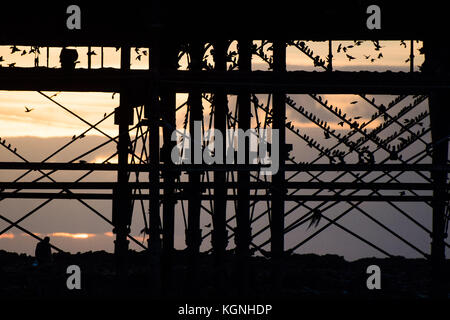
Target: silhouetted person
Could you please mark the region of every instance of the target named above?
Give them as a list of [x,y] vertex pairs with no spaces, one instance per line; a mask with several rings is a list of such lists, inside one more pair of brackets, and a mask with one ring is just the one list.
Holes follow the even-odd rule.
[[35,254],[36,259],[39,265],[50,263],[52,260],[51,252],[50,239],[49,237],[46,237],[36,245]]
[[61,51],[60,56],[60,61],[62,69],[71,70],[75,69],[76,62],[78,58],[78,55],[77,50],[73,49],[68,49],[64,47]]

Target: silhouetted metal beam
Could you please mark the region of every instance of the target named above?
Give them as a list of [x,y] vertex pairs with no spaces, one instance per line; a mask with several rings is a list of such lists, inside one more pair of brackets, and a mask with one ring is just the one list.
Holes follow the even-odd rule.
[[[198,287],[197,277],[198,265],[198,255],[200,250],[201,240],[200,218],[201,208],[201,182],[200,178],[201,172],[190,172],[188,178],[190,185],[186,192],[188,203],[188,223],[186,233],[186,243],[189,256],[189,269],[188,273],[190,290],[195,292]],[[188,97],[189,119],[189,128],[191,135],[189,146],[192,160],[194,163],[197,153],[202,152],[201,131],[201,125],[203,121],[202,92],[199,87],[190,91]],[[190,63],[189,68],[192,70],[201,70],[204,51],[204,44],[199,41],[191,41],[189,44]],[[195,123],[200,124],[200,128],[196,127]]]
[[[274,258],[280,258],[284,251],[284,224],[285,202],[284,198],[286,194],[285,184],[285,176],[284,165],[287,158],[286,149],[286,134],[285,130],[286,116],[286,91],[273,93],[273,129],[279,132],[279,141],[272,141],[272,144],[278,143],[279,147],[279,171],[272,177],[271,198],[271,249],[271,253]],[[275,40],[273,43],[273,70],[279,74],[286,73],[286,43],[283,41]]]
[[[249,248],[251,236],[250,215],[250,202],[249,198],[250,192],[250,172],[239,171],[238,174],[238,185],[237,192],[239,196],[236,217],[237,224],[236,243],[237,252],[243,257],[240,258],[245,259],[249,254]],[[251,100],[250,91],[246,90],[242,90],[238,95],[238,120],[239,128],[245,131],[251,127]],[[247,40],[240,40],[238,43],[238,49],[239,59],[238,64],[239,68],[239,72],[243,73],[251,71],[251,66],[252,54],[251,52],[252,42]],[[250,148],[250,143],[249,139],[245,139],[244,145],[237,145],[240,150],[244,149],[246,157],[245,162],[246,164],[250,163],[248,156]]]
[[[307,182],[287,181],[285,183],[287,189],[293,188],[298,189],[347,189],[370,190],[433,190],[436,188],[434,184],[428,183],[387,183],[343,182]],[[94,190],[109,189],[114,189],[116,182],[0,182],[0,189],[48,189],[90,189]],[[249,182],[246,188],[253,189],[266,189],[270,188],[271,182]],[[129,182],[128,185],[130,189],[147,189],[151,186],[149,182]],[[223,182],[225,188],[241,188],[241,182]],[[179,188],[186,188],[190,182],[176,182],[175,185]],[[206,188],[211,188],[215,186],[214,182],[202,182],[202,186]],[[160,187],[161,191],[174,183],[161,182]],[[449,184],[444,184],[439,187],[444,190],[450,189]]]
[[[242,72],[236,71],[204,71],[179,70],[161,73],[160,82],[161,87],[167,87],[177,92],[187,93],[192,90],[200,89],[204,92],[213,92],[217,89],[226,88],[226,92],[230,94],[237,94],[242,90],[248,90],[254,93],[267,93],[281,91],[291,94],[314,93],[335,93],[394,94],[426,94],[435,89],[444,89],[450,87],[450,77],[444,76],[431,76],[420,73],[386,72],[320,72],[314,73],[302,71],[281,72],[261,71]],[[76,69],[69,72],[58,69],[36,68],[19,68],[0,68],[0,90],[35,91],[119,92],[121,80],[124,79],[133,89],[135,99],[139,100],[149,86],[155,81],[146,70],[130,70],[123,74],[117,69]]]
[[[117,170],[117,184],[113,191],[113,204],[112,221],[114,226],[113,233],[117,236],[114,245],[114,253],[116,258],[117,268],[117,272],[122,282],[127,271],[127,255],[129,246],[129,242],[126,238],[130,231],[131,219],[133,209],[131,206],[131,191],[128,186],[128,173],[127,168],[130,143],[129,131],[130,115],[129,111],[130,95],[128,84],[125,81],[121,82],[120,97],[120,104],[117,115],[119,135],[117,146],[118,161]],[[130,47],[124,46],[121,49],[121,71],[124,75],[130,68]]]
[[[212,215],[213,224],[212,245],[215,253],[218,260],[222,259],[227,247],[226,218],[227,204],[225,196],[228,190],[225,188],[226,172],[220,171],[216,171],[214,174],[214,192],[213,217]],[[214,110],[214,129],[219,131],[224,138],[226,135],[228,107],[226,88],[219,88],[215,91],[213,104]],[[214,41],[214,57],[215,69],[219,71],[227,71],[227,56],[228,42],[223,40]],[[224,142],[221,150],[216,149],[220,144],[214,145],[216,154],[226,154],[226,147]]]
[[[442,171],[440,172],[432,172],[431,175],[435,188],[433,192],[434,198],[432,202],[433,207],[431,255],[432,279],[432,296],[435,298],[447,298],[447,289],[446,284],[449,276],[445,266],[445,239],[447,236],[445,229],[445,217],[447,204],[442,198],[448,195],[448,190],[439,187],[447,182],[447,172]],[[445,90],[437,90],[432,92],[429,98],[429,103],[431,134],[433,144],[432,163],[438,165],[442,165],[447,163],[449,154],[448,139],[450,131],[447,121],[450,117],[450,113],[447,106],[450,99],[449,89]],[[425,53],[424,72],[434,75],[443,73],[450,74],[449,68],[450,64],[448,58],[449,45],[440,41],[425,41],[424,44]]]
[[[431,196],[356,196],[334,195],[287,195],[283,198],[287,201],[357,201],[380,202],[392,201],[395,202],[426,202],[434,200],[445,201],[450,200],[450,195],[446,195],[442,197],[438,198]],[[16,193],[10,192],[0,192],[0,199],[4,198],[43,199],[81,199],[104,200],[114,199],[112,193],[60,193],[20,192]],[[180,199],[189,200],[190,196],[188,192],[181,192],[174,194],[174,199]],[[249,195],[250,200],[265,201],[267,200],[267,196],[263,195]],[[149,199],[149,194],[136,194],[131,196],[132,199]],[[215,196],[211,195],[203,194],[197,197],[200,200],[213,200]],[[235,201],[239,199],[239,195],[230,195],[225,196],[228,201]],[[160,195],[160,199],[162,199],[164,195]]]
[[[399,171],[403,172],[414,171],[437,171],[450,172],[450,165],[428,164],[359,164],[284,164],[285,171],[362,171],[366,172],[373,171]],[[117,171],[117,164],[78,163],[68,163],[48,162],[44,163],[36,162],[0,162],[0,170],[86,170],[113,171]],[[219,165],[215,164],[211,165],[190,165],[185,164],[172,166],[160,165],[160,170],[187,171],[239,171],[244,170],[257,171],[264,167],[268,167],[268,165],[249,165],[239,164]],[[132,172],[139,171],[143,172],[152,170],[152,166],[141,164],[129,164],[127,170]]]

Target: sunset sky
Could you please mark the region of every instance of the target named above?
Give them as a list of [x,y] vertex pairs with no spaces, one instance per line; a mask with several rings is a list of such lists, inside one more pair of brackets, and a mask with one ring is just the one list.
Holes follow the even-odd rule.
[[[37,92],[0,91],[0,137],[15,148],[28,161],[41,161],[53,152],[87,129],[87,125],[41,95]],[[42,236],[49,235],[55,245],[72,252],[94,250],[113,250],[112,228],[75,200],[54,200],[20,225]],[[353,41],[333,43],[333,66],[335,70],[350,71],[358,70],[408,72],[409,66],[410,42],[405,40],[406,48],[398,41],[380,42],[383,57],[371,63],[370,59],[378,55],[370,41],[347,51],[357,59],[349,61],[344,52],[336,53],[338,44],[345,46],[353,45]],[[91,123],[95,123],[114,110],[119,105],[119,94],[104,93],[54,92],[44,92],[49,96],[55,95],[55,100]],[[344,255],[348,260],[368,256],[380,256],[378,252],[332,226],[328,231],[306,245],[300,252],[333,253]],[[423,233],[415,233],[411,222],[403,220],[386,205],[379,203],[365,203],[367,210],[404,235],[425,251],[429,250],[430,238]],[[364,219],[356,214],[343,219],[342,224],[372,239],[382,247],[395,254],[416,257],[417,253],[392,238],[381,233]],[[351,95],[321,95],[331,103],[353,116],[362,116],[361,122],[368,121],[375,110],[360,100],[358,104],[349,104],[358,97]],[[34,252],[35,240],[14,227],[0,237],[0,249],[31,254]],[[83,139],[79,139],[65,151],[48,161],[62,162],[67,161],[103,142],[107,139],[93,129]],[[0,213],[13,221],[19,218],[44,200],[28,200],[9,199],[0,201]],[[27,53],[21,56],[24,50],[29,51],[29,47],[17,47],[21,51],[11,54],[10,46],[0,46],[1,66],[5,67],[14,62],[16,67],[33,67],[35,55]],[[349,129],[338,125],[339,121],[309,97],[304,95],[291,95],[296,102],[314,112],[329,123],[331,128],[344,133]],[[310,59],[294,47],[287,47],[287,70],[323,71],[314,67]],[[323,132],[288,108],[287,115],[295,126],[318,140],[323,140]],[[429,227],[431,222],[431,210],[422,204],[401,204],[406,210]],[[83,158],[88,162],[100,163],[116,151],[114,145],[110,144]],[[120,52],[113,48],[104,48],[104,67],[118,68],[120,64]],[[311,161],[310,156],[304,153],[304,143],[296,139],[291,133],[287,135],[288,142],[294,143],[294,153],[298,161]],[[140,54],[132,48],[131,68],[148,69],[148,57],[142,53],[146,48],[139,49]],[[136,204],[131,234],[139,238],[143,223],[142,212]],[[328,42],[304,42],[325,60],[328,50]],[[111,218],[111,204],[107,201],[92,201],[86,201],[107,217]],[[286,249],[306,236],[305,228],[300,228],[286,237]],[[184,248],[184,235],[182,218],[177,211],[177,225],[176,248]],[[98,127],[113,138],[117,135],[118,128],[111,117]],[[59,53],[61,48],[50,48],[49,68],[59,68]],[[7,149],[0,145],[0,161],[23,161]],[[85,181],[114,181],[116,175],[109,173],[97,173]],[[11,181],[21,175],[22,171],[9,171],[1,170],[0,181]],[[87,51],[86,47],[77,48],[80,62],[76,68],[87,68]],[[81,173],[58,173],[53,176],[58,181],[74,181]],[[415,43],[415,72],[423,62],[423,55],[418,55],[418,49],[422,47],[422,43]],[[267,70],[267,65],[258,58],[253,57],[253,70]],[[100,48],[93,48],[97,55],[93,56],[92,68],[100,68]],[[47,51],[42,47],[38,65],[47,66]],[[376,96],[377,103],[387,103],[395,97],[389,96]],[[181,110],[177,115],[177,126],[182,127],[185,111]],[[176,104],[181,105],[188,95],[178,94]],[[230,108],[234,108],[235,97],[229,96]],[[34,173],[22,181],[29,181],[39,175]],[[260,95],[260,102],[267,102],[267,95]],[[207,224],[211,217],[202,218],[202,225]],[[6,223],[0,220],[0,230],[6,227]],[[374,122],[368,129],[375,127],[380,122]],[[185,58],[181,64],[181,68],[186,68]],[[206,117],[209,112],[207,104],[204,111]],[[26,114],[25,107],[34,109]],[[428,108],[425,102],[420,110]],[[133,250],[139,248],[132,243]],[[208,242],[203,248],[210,247]]]

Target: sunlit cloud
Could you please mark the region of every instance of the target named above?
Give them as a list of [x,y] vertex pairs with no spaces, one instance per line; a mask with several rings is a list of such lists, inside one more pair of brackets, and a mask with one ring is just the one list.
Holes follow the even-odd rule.
[[95,234],[81,233],[74,233],[76,234],[70,233],[61,232],[57,232],[49,235],[49,236],[58,237],[62,237],[76,239],[86,239],[97,236]]
[[14,239],[15,237],[15,235],[11,233],[6,233],[1,235],[0,234],[0,239]]
[[[93,163],[103,163],[110,157],[104,156],[98,156],[94,159]],[[107,163],[116,164],[118,163],[118,157],[116,156],[107,161]]]

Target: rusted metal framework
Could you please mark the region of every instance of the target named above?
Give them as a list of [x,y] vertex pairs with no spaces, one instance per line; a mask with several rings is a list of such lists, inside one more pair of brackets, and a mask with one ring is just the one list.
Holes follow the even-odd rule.
[[[448,149],[449,125],[441,119],[450,119],[446,103],[449,99],[450,71],[448,49],[440,40],[424,39],[425,62],[422,72],[415,72],[411,54],[411,73],[375,72],[333,72],[333,44],[350,34],[330,36],[327,61],[317,58],[303,42],[279,38],[254,42],[257,38],[169,38],[154,12],[151,40],[133,43],[123,40],[73,39],[73,45],[112,46],[121,47],[121,70],[99,69],[77,69],[69,71],[43,68],[0,68],[0,90],[36,90],[55,103],[44,91],[120,92],[120,106],[97,123],[89,123],[86,132],[96,130],[117,146],[118,164],[77,163],[84,155],[77,155],[70,163],[30,162],[16,150],[4,143],[0,146],[14,153],[21,161],[0,163],[0,170],[28,170],[13,181],[0,181],[0,199],[15,198],[46,199],[41,204],[15,222],[0,215],[10,226],[0,231],[0,235],[15,226],[39,239],[20,224],[53,199],[75,199],[112,226],[116,236],[115,247],[120,273],[126,273],[126,255],[130,240],[161,259],[164,279],[169,279],[174,242],[175,214],[182,213],[185,218],[185,237],[194,279],[197,260],[201,244],[210,239],[218,267],[233,238],[245,289],[246,258],[256,252],[281,263],[283,255],[297,250],[331,226],[338,228],[387,256],[394,255],[339,221],[350,212],[358,212],[396,239],[430,260],[433,268],[435,295],[443,295],[441,278],[445,276],[444,267],[448,225]],[[261,164],[174,165],[168,156],[176,143],[170,139],[179,114],[184,114],[184,128],[193,128],[195,120],[203,122],[203,130],[214,128],[223,132],[231,128],[271,127],[280,130],[280,170],[272,178],[260,175]],[[379,220],[360,204],[373,201],[382,202],[417,227],[418,232],[430,234],[431,251],[424,251],[410,240]],[[322,94],[354,94],[373,108],[374,114],[367,123],[359,123],[325,101]],[[339,134],[312,112],[297,104],[291,95],[304,94],[348,127],[346,134]],[[286,71],[286,50],[287,46],[295,48],[326,72]],[[133,206],[148,203],[148,219],[144,221],[149,243],[145,245],[130,236]],[[289,117],[290,112],[296,113],[324,132],[324,139],[336,141],[332,146],[326,147],[297,128]],[[432,209],[432,229],[424,226],[400,206],[399,202],[421,202]],[[293,231],[301,235],[299,228],[318,216],[325,222],[307,237],[287,249],[284,238]],[[132,46],[149,47],[150,70],[130,70],[130,50]],[[87,199],[105,199],[113,202],[112,221],[88,204]],[[84,178],[94,171],[117,172],[117,182],[83,182]],[[52,178],[52,173],[66,170],[87,171],[74,182],[59,182]],[[114,115],[119,135],[112,137],[98,129],[99,122]],[[17,38],[17,45],[58,46],[61,40]],[[311,151],[316,157],[305,162],[295,161],[290,149]],[[367,97],[374,94],[395,95],[386,107]],[[252,71],[252,58],[257,57],[267,64],[269,71]],[[211,232],[202,233],[201,214],[210,215],[212,223]],[[31,171],[39,171],[43,176],[29,183],[21,180]],[[180,93],[188,93],[186,103],[177,105],[175,96]],[[398,130],[383,139],[381,134],[395,125]],[[399,38],[400,31],[376,40]],[[187,57],[187,70],[181,70],[179,62]],[[81,193],[77,190],[109,190],[109,192]],[[14,38],[2,39],[2,44],[15,45]],[[427,118],[431,126],[425,128],[420,125]],[[429,109],[418,113],[427,101]],[[295,142],[287,144],[288,133]],[[190,150],[199,142],[193,139]],[[212,54],[212,63],[207,57],[207,52]],[[273,54],[267,57],[267,46]],[[134,114],[139,123],[132,123]],[[380,123],[370,129],[370,124]],[[249,150],[247,142],[242,147]]]

